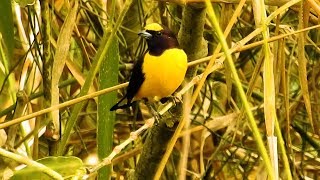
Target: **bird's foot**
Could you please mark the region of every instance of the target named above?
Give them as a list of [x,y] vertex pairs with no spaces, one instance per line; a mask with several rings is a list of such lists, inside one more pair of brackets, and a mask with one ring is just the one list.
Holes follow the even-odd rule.
[[162,119],[162,118],[161,114],[156,111],[156,113],[155,111],[153,115],[155,120],[155,124],[157,127],[158,123],[159,125],[160,119]]
[[147,100],[145,100],[145,103],[153,117],[154,117],[155,121],[155,125],[158,125],[160,121],[160,120],[162,117],[160,113],[158,112],[157,111],[155,107],[154,108],[154,104],[152,104]]
[[171,101],[175,106],[179,103],[182,103],[182,98],[180,96],[176,96],[170,95],[170,96],[162,98],[161,100],[160,98],[160,102],[163,104],[167,102],[167,101]]

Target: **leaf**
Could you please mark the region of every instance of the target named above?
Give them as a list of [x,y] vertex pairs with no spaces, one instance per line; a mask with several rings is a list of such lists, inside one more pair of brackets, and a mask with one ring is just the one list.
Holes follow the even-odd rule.
[[15,0],[16,3],[20,5],[18,6],[24,7],[28,5],[33,5],[35,2],[35,0]]
[[[71,156],[69,157],[60,156],[56,157],[48,157],[41,159],[40,159],[36,161],[48,167],[62,175],[65,178],[76,176],[80,176],[85,175],[86,171],[83,164],[82,160],[76,157]],[[52,178],[43,172],[42,172],[37,168],[27,166],[27,167],[24,168],[15,172],[11,179],[13,180],[36,179],[47,180],[51,180]]]
[[4,52],[9,61],[8,61],[9,63],[12,58],[13,54],[14,43],[13,20],[11,5],[11,1],[7,0],[3,0],[5,1],[0,1],[0,34],[1,32],[0,39],[0,43],[2,43],[3,44],[5,48]]
[[[311,128],[312,126],[313,131],[319,135],[319,128],[316,121],[315,123],[312,116],[312,107],[309,92],[308,83],[307,64],[307,60],[305,54],[305,38],[306,34],[304,33],[299,33],[298,38],[298,51],[299,77],[301,88],[302,95],[304,100],[305,106],[308,116],[310,123]],[[299,16],[299,20],[298,29],[302,29],[306,27],[304,27],[304,23],[303,14],[305,9],[304,4],[306,3],[301,3],[300,7]]]
[[[97,136],[98,154],[100,159],[102,159],[108,155],[112,151],[113,147],[113,132],[115,120],[115,113],[110,111],[110,109],[116,102],[117,96],[117,92],[115,91],[98,97],[98,125]],[[118,66],[120,57],[119,56],[119,45],[117,39],[114,39],[102,63],[99,73],[99,88],[102,89],[114,86],[114,85],[118,84],[118,72],[119,68]],[[98,175],[99,179],[109,179],[110,174],[111,170],[111,166],[109,166],[100,170]]]
[[[79,5],[77,0],[74,5],[70,10],[69,13],[61,29],[57,42],[57,47],[56,52],[54,57],[54,61],[52,69],[51,95],[51,106],[55,106],[55,105],[59,104],[59,99],[60,97],[59,90],[58,86],[60,78],[62,74],[66,59],[68,57],[73,30],[75,25],[78,9]],[[54,134],[54,139],[58,139],[59,138],[60,128],[59,130],[60,125],[59,120],[59,110],[56,110],[52,111],[52,119],[54,126],[55,131]]]
[[0,147],[2,147],[5,143],[7,140],[7,135],[4,129],[0,129]]

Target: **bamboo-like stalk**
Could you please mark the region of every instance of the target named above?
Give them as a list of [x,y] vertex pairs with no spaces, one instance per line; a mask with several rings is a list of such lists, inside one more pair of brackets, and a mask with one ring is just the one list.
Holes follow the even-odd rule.
[[[112,151],[113,147],[113,139],[115,116],[115,112],[110,111],[111,106],[116,103],[117,96],[117,92],[116,91],[98,97],[98,109],[97,132],[97,137],[98,153],[99,159],[103,159]],[[106,55],[99,72],[99,88],[103,89],[104,88],[111,87],[118,84],[118,75],[119,53],[119,47],[118,43],[115,38]],[[99,179],[110,179],[111,177],[112,167],[110,167],[103,169],[98,174]]]
[[270,179],[274,179],[275,178],[270,161],[269,157],[268,157],[266,149],[264,145],[260,134],[252,113],[244,91],[242,88],[241,82],[239,78],[233,61],[231,55],[230,50],[227,45],[225,38],[224,40],[224,35],[220,28],[213,9],[211,4],[209,0],[206,0],[208,11],[209,20],[214,27],[218,35],[218,37],[225,55],[234,79],[241,99],[246,112],[247,113],[249,122],[255,139],[258,147],[258,149],[263,159],[268,173],[270,177]]
[[286,175],[285,177],[287,177],[284,179],[291,180],[292,180],[292,178],[290,166],[288,158],[285,147],[285,142],[284,142],[280,127],[279,123],[277,119],[275,119],[275,131],[278,138],[278,143],[279,147],[283,161],[284,167],[284,171]]
[[274,68],[273,70],[274,64],[274,57],[266,40],[269,38],[269,30],[267,24],[265,23],[266,19],[266,11],[264,1],[260,0],[253,0],[252,2],[255,20],[256,27],[262,27],[262,34],[264,41],[263,47],[264,61],[263,71],[264,85],[264,113],[266,129],[267,136],[269,149],[269,153],[273,169],[273,173],[275,177],[275,180],[279,179],[278,170],[278,165],[277,142],[277,137],[274,136],[274,128],[276,115],[275,108],[275,99]]
[[[89,171],[92,173],[98,170],[102,167],[111,163],[111,162],[116,155],[120,153],[123,148],[124,148],[138,137],[143,131],[152,127],[154,123],[154,118],[150,118],[152,119],[148,119],[144,125],[137,130],[131,133],[129,138],[123,142],[119,145],[115,147],[113,151],[109,155],[107,158],[103,159],[103,161]],[[176,97],[180,97],[188,91],[196,84],[199,82],[201,75],[199,75],[195,77],[176,94],[178,96]],[[174,105],[172,104],[174,103],[170,102],[158,112],[162,115],[166,112]],[[212,69],[212,71],[216,70],[222,66],[218,65]],[[177,136],[180,137],[180,135]],[[169,153],[168,153],[169,155],[171,154]]]
[[[264,45],[267,41],[271,47],[274,58],[279,57],[282,60],[274,59],[274,75],[276,76],[281,73],[283,84],[278,84],[279,79],[275,78],[276,100],[277,114],[274,118],[279,122],[274,122],[276,126],[276,135],[278,139],[279,157],[279,169],[281,178],[289,179],[298,175],[315,176],[317,173],[315,163],[319,162],[319,158],[314,160],[306,151],[316,151],[317,147],[312,142],[317,140],[318,136],[313,133],[310,129],[310,123],[303,117],[308,119],[303,99],[298,72],[299,64],[297,64],[298,45],[297,41],[298,37],[297,33],[306,28],[295,29],[298,23],[298,11],[302,12],[304,28],[319,22],[314,21],[317,16],[311,6],[304,6],[304,10],[299,9],[300,3],[290,6],[299,0],[293,0],[279,8],[275,7],[266,7],[270,15],[266,20],[265,26],[270,27],[270,37],[262,38],[263,31],[266,30],[262,27],[255,27],[252,14],[252,0],[247,0],[239,15],[234,11],[238,4],[226,4],[226,2],[218,4],[212,4],[217,15],[220,19],[220,26],[224,29],[223,20],[227,25],[231,20],[231,14],[225,15],[224,6],[231,6],[231,11],[237,14],[236,24],[232,29],[233,43],[227,45],[231,46],[230,53],[234,59],[238,74],[240,77],[244,91],[248,90],[246,95],[253,107],[258,107],[257,112],[251,108],[260,131],[265,136],[267,131],[264,127],[264,123],[263,110],[264,106],[263,102],[262,65],[264,57]],[[251,178],[255,176],[267,176],[266,167],[260,154],[256,147],[255,140],[246,117],[237,118],[239,108],[242,104],[239,98],[239,94],[235,88],[235,84],[231,73],[227,71],[225,57],[223,53],[215,53],[215,55],[195,60],[189,63],[189,67],[196,67],[198,73],[206,71],[206,73],[196,77],[197,83],[204,76],[204,84],[196,101],[195,106],[192,107],[192,112],[191,117],[194,123],[190,129],[179,133],[177,142],[173,141],[171,142],[174,147],[174,151],[168,150],[169,160],[162,164],[166,166],[161,176],[164,177],[173,175],[180,178],[185,177],[184,172],[188,178],[219,178],[223,176],[228,177],[232,176],[237,177],[241,176]],[[140,159],[143,145],[146,145],[145,136],[154,128],[152,119],[146,120],[146,125],[141,122],[137,122],[139,127],[143,126],[142,130],[128,132],[131,126],[131,122],[126,122],[120,121],[114,132],[119,139],[119,143],[110,154],[106,152],[107,158],[103,159],[104,164],[97,166],[93,164],[91,153],[98,154],[92,151],[97,150],[96,146],[98,136],[94,131],[100,127],[103,122],[99,121],[101,124],[95,125],[92,118],[93,113],[91,107],[82,110],[78,117],[81,118],[81,122],[77,122],[70,138],[67,142],[68,154],[84,157],[86,162],[90,161],[90,164],[94,166],[95,170],[107,165],[115,167],[115,171],[112,173],[113,177],[120,177],[126,169],[116,168],[118,166],[122,166],[121,163],[125,163],[125,168],[130,168],[129,172],[133,172],[131,168],[135,168],[136,161]],[[92,98],[98,103],[98,98],[93,98],[98,95],[104,94],[109,95],[121,87],[125,87],[126,85],[115,86],[116,88],[107,88],[96,93],[91,93],[98,90],[97,82],[94,78],[94,91],[89,90],[87,94],[78,99],[78,94],[83,86],[88,72],[84,69],[90,69],[92,61],[91,57],[96,53],[97,42],[91,40],[96,40],[97,34],[92,34],[102,30],[99,26],[102,22],[101,9],[96,2],[90,1],[81,5],[83,9],[81,10],[87,17],[81,16],[81,24],[79,24],[79,30],[74,30],[76,35],[75,40],[81,48],[76,47],[75,53],[71,52],[71,65],[63,71],[70,83],[60,87],[60,96],[62,103],[53,106],[52,109],[64,107],[60,112],[64,111],[65,113],[61,114],[64,120],[69,115],[75,103]],[[30,114],[35,112],[34,116],[38,115],[37,111],[43,113],[51,111],[45,107],[40,108],[43,95],[41,84],[42,82],[34,78],[36,74],[34,70],[37,66],[41,68],[44,62],[42,51],[43,41],[39,41],[42,37],[42,30],[37,39],[32,39],[33,35],[36,31],[34,27],[37,20],[43,17],[35,14],[36,6],[29,5],[27,8],[20,7],[24,15],[28,14],[28,25],[24,16],[21,17],[24,22],[24,27],[30,28],[31,26],[32,31],[29,38],[30,48],[28,43],[28,51],[33,57],[32,61],[27,61],[26,52],[21,49],[15,50],[15,57],[25,60],[25,64],[18,63],[12,68],[10,73],[14,74],[17,78],[20,73],[16,70],[22,69],[21,77],[15,83],[19,82],[20,86],[28,88],[27,91],[31,90],[30,98],[38,93],[37,98],[32,98],[28,99],[28,112],[24,113],[25,115]],[[309,94],[311,102],[313,119],[317,120],[317,94],[317,81],[319,65],[316,60],[320,48],[317,45],[319,37],[318,29],[315,29],[309,32],[305,31],[305,47],[304,51],[308,65],[306,67],[308,78]],[[180,25],[183,21],[181,18],[181,5],[173,4],[180,8],[177,15],[174,13],[175,9],[170,9],[171,4],[162,0],[162,12],[155,2],[147,3],[139,1],[138,9],[142,11],[141,19],[148,18],[158,21],[158,15],[164,13],[162,17],[170,22],[173,21]],[[125,35],[128,30],[130,34],[134,34],[141,28],[133,29],[123,25],[123,20],[122,26],[124,31],[117,31],[116,35],[119,42],[125,47],[121,49],[120,56],[123,56],[124,62],[120,62],[120,70],[125,72],[120,74],[121,79],[129,73],[133,65],[131,62],[127,62],[132,56],[133,50],[136,44],[129,44]],[[192,135],[191,146],[192,150],[187,167],[178,169],[183,166],[177,166],[176,153],[172,154],[177,149],[181,154],[184,145],[181,137],[186,135],[189,131]],[[56,48],[56,38],[59,34],[59,29],[65,20],[65,11],[60,11],[56,6],[60,4],[55,4],[55,11],[51,24],[56,34],[52,36],[49,43]],[[14,117],[12,113],[15,113],[15,109],[13,105],[5,110],[0,111],[0,119],[6,119],[0,126],[18,122],[19,116]],[[204,33],[202,35],[214,48],[217,44],[217,32],[211,31],[212,27],[207,15],[206,24]],[[4,81],[2,88],[2,95],[0,98],[4,98],[3,104],[9,106],[8,100],[11,96],[5,97],[8,85],[8,77],[0,78],[0,83]],[[31,136],[39,130],[35,129],[25,137],[21,136],[14,148],[18,150],[23,142],[29,142]],[[35,121],[42,126],[46,123],[42,116],[23,122],[32,126]],[[226,113],[226,117],[220,116],[225,121],[215,122],[215,116],[217,111]],[[230,95],[224,87],[230,87],[230,80],[228,83],[228,74],[231,78],[233,91]],[[120,117],[125,117],[130,116],[126,110],[118,110]],[[50,142],[49,151],[53,152],[58,142]],[[193,89],[203,86],[200,82],[193,87],[193,83],[185,83]],[[165,109],[161,109],[160,115],[171,107],[171,102],[164,105]],[[292,123],[298,122],[302,130],[297,130]],[[5,139],[8,128],[0,129]],[[220,131],[216,132],[216,123],[226,128],[226,130],[219,127]],[[217,69],[213,70],[213,67],[209,67],[215,59],[217,62],[213,66],[217,65]],[[294,149],[300,142],[304,144],[298,151]],[[125,1],[117,7],[119,15]],[[280,136],[285,134],[287,138],[284,144]],[[130,20],[129,10],[124,18]],[[234,119],[228,119],[229,115],[236,114]],[[90,159],[85,157],[85,151],[89,152]],[[110,35],[114,22],[111,27],[106,30]],[[43,151],[49,149],[41,147],[40,157]],[[124,134],[130,135],[129,139],[124,138]],[[107,11],[110,20],[110,7]],[[230,96],[229,104],[225,99]],[[199,144],[196,142],[201,142],[201,148],[199,151]],[[89,175],[98,175],[97,171]],[[282,43],[281,49],[276,45]],[[70,77],[70,72],[73,76],[76,74],[75,78]],[[214,141],[210,141],[208,137],[212,137]],[[273,19],[277,13],[277,20]],[[76,62],[72,62],[74,57],[76,58]],[[285,91],[278,92],[278,88]],[[229,133],[235,133],[231,141],[232,135]],[[32,68],[28,68],[30,63],[31,62]],[[145,166],[150,163],[146,160]],[[245,52],[237,53],[243,50],[247,50]],[[179,164],[186,165],[184,161]],[[240,125],[235,127],[235,122]],[[245,45],[249,42],[255,42],[247,45]],[[78,124],[81,130],[78,132]],[[83,66],[81,70],[78,65]],[[119,132],[117,127],[121,126]],[[1,63],[0,68],[4,69]],[[159,148],[156,145],[151,147]],[[207,158],[210,152],[210,159]],[[89,114],[83,112],[87,110]],[[146,111],[142,111],[143,116]],[[143,142],[139,139],[143,137]],[[130,147],[134,143],[135,147]],[[283,145],[287,145],[286,150]],[[96,74],[95,78],[100,77]],[[273,131],[272,126],[269,130]],[[40,138],[41,142],[45,139]],[[265,147],[267,142],[264,140]],[[272,41],[277,41],[273,43],[269,43]],[[72,149],[79,146],[80,148]],[[306,0],[304,3],[310,2]],[[199,154],[201,158],[197,158]],[[222,137],[222,132],[225,132]],[[20,48],[20,41],[18,45]],[[306,132],[309,134],[302,134]]]
[[[2,12],[7,12],[5,11],[9,9],[8,16],[4,19],[0,19],[3,21],[0,23],[7,23],[4,25],[6,26],[1,29],[0,36],[0,63],[3,68],[4,66],[3,73],[4,75],[8,76],[8,89],[9,97],[11,101],[13,104],[17,103],[17,97],[16,95],[18,88],[16,85],[16,81],[15,74],[11,72],[11,69],[13,65],[12,63],[13,43],[12,44],[13,38],[13,20],[12,15],[11,4],[7,2],[3,2],[5,3],[1,4],[2,7],[0,8]],[[21,135],[24,136],[25,134],[25,130],[23,125],[21,123],[20,127]],[[25,142],[25,147],[28,154],[30,154],[30,150],[27,144]],[[21,116],[25,107],[25,104],[24,104],[21,111],[18,112],[18,115]],[[12,127],[13,133],[16,133],[18,127]],[[14,136],[13,141],[14,141],[16,134],[12,135]],[[5,10],[1,8],[5,8],[7,9]],[[17,17],[18,19],[22,17]]]
[[10,95],[11,101],[12,103],[16,102],[16,93],[15,93],[17,88],[15,86],[15,79],[14,74],[10,73],[10,61],[8,54],[7,54],[5,49],[6,49],[4,45],[5,45],[3,39],[1,32],[0,33],[0,59],[2,60],[1,64],[2,62],[5,71],[3,73],[8,76],[8,87]]
[[7,98],[10,98],[12,103],[16,103],[16,96],[17,88],[15,85],[16,80],[14,74],[10,72],[13,65],[12,64],[13,57],[14,39],[14,31],[13,18],[11,6],[11,1],[4,1],[6,2],[1,2],[0,6],[1,14],[1,20],[0,18],[2,29],[1,27],[0,36],[0,61],[1,67],[3,67],[4,69],[1,68],[2,72],[3,75],[8,76],[8,89],[9,97]]
[[[107,51],[111,45],[120,26],[123,20],[125,15],[129,8],[132,2],[132,0],[127,0],[124,5],[122,10],[112,30],[108,37],[107,38],[107,34],[105,34],[101,44],[101,47],[98,52],[96,57],[92,64],[92,66],[88,74],[87,78],[79,95],[80,96],[84,96],[88,92],[91,85],[94,79],[96,74],[99,69],[102,62],[102,61],[107,53]],[[71,131],[73,128],[76,122],[78,115],[80,112],[82,108],[84,103],[82,102],[77,104],[76,105],[73,109],[70,117],[66,126],[64,135],[61,140],[58,150],[57,155],[60,155],[64,153],[65,147],[68,140],[70,136]]]
[[[305,33],[300,33],[297,40],[298,49],[297,56],[298,54],[299,72],[299,76],[300,84],[304,101],[311,128],[313,129],[313,132],[319,135],[320,134],[319,129],[317,122],[314,122],[312,115],[312,109],[308,85],[307,72],[306,67],[307,69],[307,60],[305,56]],[[304,13],[305,9],[304,4],[306,3],[304,2],[300,4],[299,16],[299,20],[298,29],[303,29],[305,25],[304,18],[307,18]]]
[[[64,108],[81,102],[101,95],[107,93],[118,90],[119,89],[124,88],[128,86],[128,82],[111,87],[79,97],[59,104],[39,111],[30,114],[2,123],[0,123],[0,129],[3,129],[10,126],[30,119],[50,112],[54,110]],[[319,28],[320,26],[320,25],[316,25],[310,27],[284,34],[273,37],[272,37],[266,41],[270,42],[278,40],[292,35],[297,34],[314,29]],[[263,44],[263,40],[249,44],[245,45],[241,42],[237,45],[230,49],[232,53],[236,52],[240,52]],[[194,61],[188,63],[189,66],[193,66],[200,63],[204,63],[209,61],[212,57],[213,56],[209,56],[207,57],[198,59]],[[218,53],[217,58],[223,56],[223,53]],[[251,39],[248,39],[244,42],[247,42]],[[10,109],[14,108],[10,105]],[[0,113],[1,114],[7,114],[5,113]],[[3,111],[7,111],[9,110],[5,110]]]
[[[53,106],[59,104],[60,95],[60,91],[58,85],[61,76],[65,65],[66,59],[69,53],[70,46],[72,33],[75,25],[79,4],[77,0],[76,0],[74,4],[70,9],[68,13],[67,17],[62,26],[61,29],[57,42],[57,48],[54,57],[54,58],[52,70],[51,89],[50,87],[51,93],[51,106]],[[52,138],[56,140],[60,139],[60,119],[59,110],[54,110],[51,114],[53,125],[54,127],[53,134]]]
[[[112,105],[116,103],[117,95],[117,91],[99,96],[98,101],[97,110],[97,137],[98,155],[99,159],[102,159],[112,152],[113,146],[113,140],[115,117],[115,112],[111,112],[110,109]],[[114,85],[118,84],[119,59],[119,46],[118,42],[115,37],[103,60],[99,72],[99,89],[102,89],[114,86]],[[112,169],[112,165],[103,168],[98,171],[98,179],[111,179]],[[109,12],[110,18],[108,22],[104,22],[109,29],[113,29],[112,24],[115,14],[115,8],[116,4],[114,0],[112,2],[111,12]],[[106,4],[107,3],[99,2],[103,4],[104,9],[107,9]]]
[[[52,62],[51,46],[50,41],[51,33],[50,18],[51,20],[49,4],[49,0],[43,0],[41,3],[42,28],[42,32],[43,52],[43,73],[42,77],[43,81],[43,87],[42,85],[44,98],[42,98],[42,102],[39,103],[41,109],[50,107],[51,101],[51,88],[52,70],[52,66],[53,60]],[[38,133],[40,126],[40,121],[36,121],[35,124],[35,128],[33,150],[33,157],[34,159],[38,159],[38,145],[39,147],[38,141],[39,143]],[[44,117],[41,119],[51,119],[50,114],[46,115],[41,117]]]
[[[27,102],[27,96],[25,91],[19,91],[17,94],[17,99],[15,112],[14,117],[18,117],[22,115],[25,111]],[[15,125],[11,126],[8,130],[8,137],[6,143],[7,146],[11,148],[15,147],[16,137],[18,134],[18,124]]]
[[[202,3],[206,1],[204,0],[159,0],[157,1],[171,2],[179,4],[197,3]],[[276,6],[280,6],[284,4],[289,2],[291,0],[265,0],[265,4],[267,5]],[[242,1],[240,0],[210,0],[210,2],[215,3],[221,3],[236,4],[240,4],[238,3]],[[246,0],[246,3],[252,3],[252,0]]]
[[[203,34],[205,22],[206,13],[204,4],[189,4],[184,7],[182,23],[178,35],[179,43],[186,53],[188,57],[188,61],[202,57],[207,55],[207,45],[203,38]],[[160,179],[163,170],[166,164],[176,142],[179,136],[179,135],[186,123],[187,117],[183,116],[179,123],[179,124],[169,142],[165,153],[163,157],[155,174],[154,179]],[[197,71],[197,67],[188,68],[188,70],[186,75],[186,79],[189,80],[194,77]],[[192,104],[187,107],[191,110],[184,110],[187,112],[191,111]],[[197,19],[197,21],[190,21],[190,19]],[[179,176],[183,179],[184,177]]]
[[183,118],[185,118],[184,122],[185,121],[186,122],[184,128],[186,132],[183,136],[183,145],[181,157],[179,164],[179,180],[184,180],[188,178],[186,178],[186,174],[188,167],[188,159],[190,151],[190,132],[188,131],[190,127],[191,121],[190,117],[191,109],[190,104],[191,94],[189,90],[184,96],[183,100],[184,104],[183,111]]
[[[99,95],[98,102],[97,139],[98,151],[98,155],[99,159],[102,159],[112,152],[113,146],[114,123],[115,121],[115,112],[110,111],[111,106],[116,103],[117,95],[117,91],[110,93],[100,96]],[[116,85],[118,82],[119,58],[120,60],[119,53],[119,46],[118,42],[116,38],[114,38],[113,41],[104,58],[99,72],[99,89],[102,89]],[[112,169],[112,165],[99,170],[98,175],[98,179],[111,179]],[[111,17],[108,24],[110,29],[112,29],[112,21],[114,16],[115,10],[115,1],[112,1],[113,6],[111,14],[110,12]]]

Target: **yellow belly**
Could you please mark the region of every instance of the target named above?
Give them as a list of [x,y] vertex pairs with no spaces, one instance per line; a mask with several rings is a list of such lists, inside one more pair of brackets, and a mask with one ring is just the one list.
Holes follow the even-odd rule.
[[143,83],[135,97],[135,98],[139,99],[144,98],[155,98],[153,97],[161,98],[166,97],[172,94],[180,85],[184,79],[187,69],[187,57],[184,51],[180,49],[173,48],[165,51],[161,56],[151,56],[148,52],[144,58],[144,62],[142,67],[142,71],[145,75],[145,79]]

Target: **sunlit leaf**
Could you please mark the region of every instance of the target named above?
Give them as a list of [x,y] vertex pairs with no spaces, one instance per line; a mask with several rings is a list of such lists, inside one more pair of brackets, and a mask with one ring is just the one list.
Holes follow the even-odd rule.
[[[49,157],[41,159],[40,159],[36,162],[38,162],[48,167],[62,175],[65,178],[84,175],[86,171],[83,165],[82,160],[76,157],[64,157],[60,156],[58,157]],[[48,180],[53,178],[33,167],[27,167],[15,172],[13,177],[10,179],[14,180],[33,179],[37,179]]]
[[28,5],[33,5],[35,2],[35,0],[15,0],[16,4],[17,3],[22,7],[24,7]]
[[7,0],[3,0],[5,1],[0,1],[0,33],[1,33],[0,37],[0,41],[3,45],[4,49],[4,52],[8,58],[8,59],[12,59],[12,57],[14,45],[13,21],[11,5],[11,1]]

